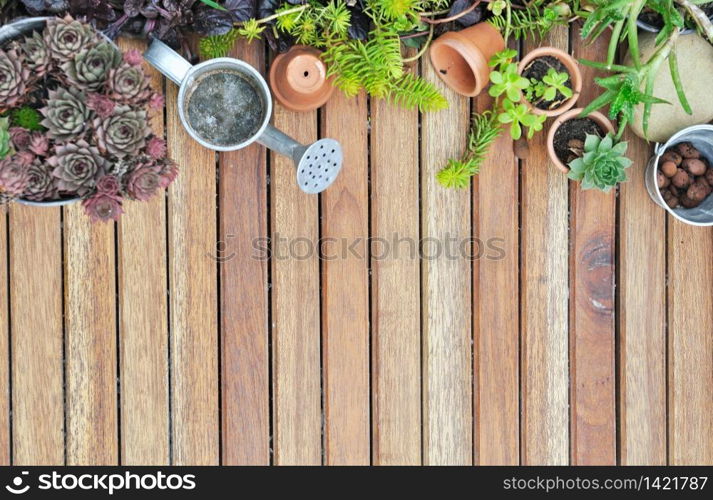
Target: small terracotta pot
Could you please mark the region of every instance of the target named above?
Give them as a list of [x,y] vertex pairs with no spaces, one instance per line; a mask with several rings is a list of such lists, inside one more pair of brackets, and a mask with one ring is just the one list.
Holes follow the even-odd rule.
[[488,85],[491,69],[487,63],[493,55],[505,48],[505,42],[499,31],[488,23],[483,22],[458,32],[448,32],[439,37],[430,47],[430,59],[438,75],[448,86],[461,95],[472,97],[477,95]]
[[533,113],[552,117],[560,115],[573,107],[576,103],[581,93],[582,87],[582,77],[581,72],[575,59],[565,52],[559,49],[552,47],[540,47],[528,53],[521,61],[518,65],[518,72],[521,76],[527,66],[536,59],[548,56],[554,57],[560,61],[566,68],[570,76],[573,95],[561,105],[557,108],[549,110],[539,109],[522,96],[522,100]]
[[[562,162],[557,155],[554,148],[554,139],[556,131],[566,122],[571,119],[578,118],[584,108],[577,108],[569,111],[558,117],[552,124],[548,132],[547,141],[547,145],[548,155],[554,166],[565,174],[569,173],[569,167]],[[603,129],[607,133],[614,133],[615,131],[611,121],[602,114],[595,111],[584,117],[592,120]]]
[[314,110],[324,105],[331,96],[334,90],[331,79],[327,77],[327,71],[326,66],[320,57],[320,51],[314,48],[305,46],[294,46],[286,53],[278,55],[273,62],[269,74],[270,87],[277,100],[285,107],[291,110],[302,112]]

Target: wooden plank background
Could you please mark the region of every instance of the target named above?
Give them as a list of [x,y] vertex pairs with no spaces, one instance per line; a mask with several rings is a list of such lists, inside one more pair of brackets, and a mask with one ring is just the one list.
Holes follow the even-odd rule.
[[[452,106],[445,112],[422,114],[361,95],[350,100],[338,93],[321,111],[297,114],[276,105],[272,123],[304,143],[326,135],[340,140],[347,154],[344,169],[334,186],[318,197],[305,195],[296,187],[292,162],[257,145],[220,156],[191,142],[176,116],[176,86],[152,71],[153,85],[167,92],[167,113],[154,116],[154,132],[165,137],[182,173],[166,194],[144,204],[129,204],[119,224],[91,225],[77,205],[54,210],[12,206],[0,221],[0,464],[660,464],[713,463],[713,268],[713,229],[682,226],[649,200],[642,181],[650,146],[629,134],[630,181],[610,195],[582,191],[548,163],[543,133],[518,152],[506,134],[499,139],[470,190],[446,191],[435,182],[434,173],[464,146],[470,111],[488,109],[489,96],[466,100],[447,90],[425,59],[409,67],[443,89]],[[549,43],[580,57],[596,57],[607,40],[588,47],[560,28],[542,42],[524,43],[525,51]],[[232,54],[265,71],[267,58],[263,44],[240,42]],[[449,238],[468,253],[433,255],[435,242],[445,245]],[[586,69],[583,102],[597,93]],[[342,258],[342,242],[356,243],[357,254]],[[122,40],[123,47],[142,47],[141,42]]]

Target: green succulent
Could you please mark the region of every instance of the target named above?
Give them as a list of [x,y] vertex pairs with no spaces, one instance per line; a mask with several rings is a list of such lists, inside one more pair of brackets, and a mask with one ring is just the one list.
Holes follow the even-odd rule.
[[[545,76],[540,80],[532,78],[528,87],[525,91],[526,98],[531,103],[536,104],[542,101],[549,102],[554,102],[559,92],[565,99],[571,98],[573,94],[572,90],[566,84],[569,79],[569,74],[566,72],[557,72],[554,68],[550,68]],[[560,103],[553,103],[554,106]]]
[[530,112],[530,109],[524,104],[520,103],[516,104],[506,98],[503,103],[503,110],[498,116],[499,123],[510,124],[510,129],[511,137],[515,140],[521,139],[522,133],[522,127],[527,128],[527,138],[530,139],[534,136],[535,132],[541,131],[544,123],[546,119],[546,115],[538,115]]
[[2,160],[8,156],[12,153],[11,138],[9,132],[9,126],[10,128],[9,119],[6,117],[0,119],[0,160]]
[[517,65],[513,63],[509,63],[503,67],[501,64],[501,71],[492,71],[490,75],[490,79],[493,84],[488,93],[493,97],[498,97],[504,94],[512,101],[516,102],[520,100],[521,91],[527,88],[530,84],[529,80],[521,76],[518,72]]
[[99,91],[103,86],[107,79],[108,74],[110,70],[119,66],[123,55],[110,42],[102,42],[97,45],[84,50],[80,52],[71,60],[67,62],[62,66],[68,77],[69,82],[78,88],[83,90],[94,91]]
[[596,188],[606,192],[619,183],[627,180],[626,170],[633,162],[624,156],[628,146],[627,142],[616,142],[612,135],[608,134],[603,138],[588,133],[585,140],[583,156],[572,161],[568,164],[570,169],[569,178],[576,181],[580,181],[583,189],[589,189]]
[[11,115],[12,125],[32,131],[40,131],[45,129],[41,124],[42,116],[36,109],[28,106],[23,106],[12,111]]

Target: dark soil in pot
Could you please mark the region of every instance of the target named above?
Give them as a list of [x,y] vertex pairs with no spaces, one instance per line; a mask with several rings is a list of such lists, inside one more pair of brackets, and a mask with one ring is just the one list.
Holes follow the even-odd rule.
[[[660,15],[654,11],[646,7],[639,16],[638,20],[658,30],[660,30],[663,26],[663,21]],[[699,6],[709,18],[713,18],[713,2],[709,2]],[[688,28],[695,29],[695,24],[686,14],[686,25]]]
[[[558,59],[552,56],[544,56],[534,60],[522,71],[522,76],[529,80],[534,79],[537,81],[541,81],[551,68],[555,69],[558,73],[569,73],[565,65]],[[531,104],[539,109],[546,110],[552,109],[559,106],[568,99],[558,91],[555,99],[551,101],[530,102]],[[564,85],[572,90],[572,80],[571,76]]]
[[575,118],[567,121],[560,126],[555,133],[554,138],[553,145],[556,155],[565,165],[583,155],[584,142],[586,138],[587,134],[603,137],[605,133],[599,125],[589,118]]

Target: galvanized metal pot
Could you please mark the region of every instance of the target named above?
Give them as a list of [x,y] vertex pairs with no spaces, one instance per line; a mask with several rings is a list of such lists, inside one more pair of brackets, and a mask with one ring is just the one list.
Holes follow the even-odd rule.
[[[42,30],[48,20],[53,17],[34,17],[30,18],[21,19],[0,27],[0,48],[9,42],[38,30]],[[19,198],[14,201],[29,206],[42,207],[56,207],[71,204],[82,200],[80,197],[73,197],[64,199],[49,201],[32,201]],[[105,37],[107,41],[111,43],[119,50],[111,39]]]
[[674,135],[664,144],[657,143],[655,147],[655,156],[650,159],[645,172],[645,181],[648,192],[654,202],[662,207],[674,217],[684,223],[696,226],[713,226],[713,195],[709,195],[702,204],[694,208],[679,207],[672,210],[664,201],[657,184],[657,172],[660,159],[666,150],[682,142],[691,142],[709,161],[713,161],[713,125],[695,125],[682,130]]

